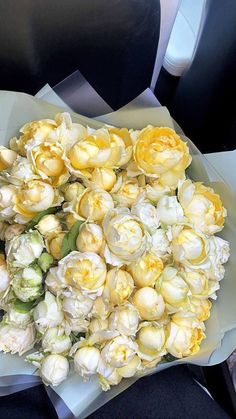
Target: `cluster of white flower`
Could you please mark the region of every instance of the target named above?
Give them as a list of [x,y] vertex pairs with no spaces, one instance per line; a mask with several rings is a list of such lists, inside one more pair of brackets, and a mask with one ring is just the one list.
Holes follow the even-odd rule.
[[205,322],[209,317],[212,303],[224,274],[223,264],[229,259],[229,244],[214,234],[222,230],[226,213],[219,196],[210,188],[186,178],[185,170],[192,161],[187,145],[171,128],[149,126],[140,131],[116,128],[108,126],[96,130],[73,123],[69,114],[65,113],[50,119],[31,122],[22,127],[20,137],[10,139],[10,148],[0,147],[0,240],[5,241],[5,253],[0,256],[0,308],[5,311],[0,326],[0,350],[21,355],[35,347],[37,351],[29,354],[26,359],[36,365],[45,384],[58,385],[67,377],[70,367],[85,379],[96,373],[103,389],[119,383],[123,377],[139,375],[153,368],[169,354],[177,359],[197,353],[204,336]]

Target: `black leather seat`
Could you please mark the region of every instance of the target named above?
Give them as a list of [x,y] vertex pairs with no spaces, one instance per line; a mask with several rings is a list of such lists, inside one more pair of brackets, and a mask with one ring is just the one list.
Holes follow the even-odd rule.
[[73,72],[78,68],[85,77],[105,100],[114,108],[121,106],[135,97],[150,85],[159,37],[160,7],[159,1],[153,0],[51,0],[19,0],[0,0],[0,89],[23,91],[34,94],[47,82],[53,86]]

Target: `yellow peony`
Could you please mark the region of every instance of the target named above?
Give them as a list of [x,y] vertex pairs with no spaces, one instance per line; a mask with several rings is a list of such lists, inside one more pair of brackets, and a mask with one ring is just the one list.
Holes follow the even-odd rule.
[[57,187],[67,182],[70,175],[66,167],[64,160],[64,151],[60,143],[52,142],[44,142],[33,140],[26,145],[27,155],[28,160],[31,164],[36,174],[37,174],[44,180],[49,180],[53,186]]
[[14,211],[18,214],[17,218],[22,221],[22,223],[26,222],[30,219],[34,217],[36,213],[43,211],[53,206],[59,205],[62,201],[62,199],[56,190],[50,185],[42,181],[36,180],[32,180],[25,184],[18,190],[16,195],[13,199],[14,206],[13,207]]
[[162,296],[156,292],[153,288],[149,287],[144,287],[137,290],[132,298],[132,302],[139,312],[140,316],[143,320],[149,320],[151,321],[160,319],[163,315],[165,310],[165,304]]
[[166,334],[164,326],[159,326],[155,323],[143,322],[138,333],[137,339],[136,343],[138,344],[138,354],[141,359],[147,361],[152,361],[157,358],[166,354],[165,344],[166,340]]
[[37,139],[41,142],[45,141],[49,135],[55,128],[57,125],[55,121],[51,119],[44,119],[42,120],[34,121],[27,123],[19,130],[22,134],[18,139],[15,137],[10,140],[10,145],[11,149],[16,151],[23,156],[27,155],[26,154],[26,149],[25,147],[28,142],[33,139]]
[[190,311],[194,313],[199,321],[206,321],[210,316],[210,312],[212,305],[211,301],[207,299],[199,299],[195,297],[190,297]]
[[188,297],[190,294],[189,288],[187,284],[182,277],[180,273],[175,267],[168,266],[164,269],[163,273],[156,283],[156,288],[161,294],[165,301],[170,307],[170,311],[175,308],[177,309],[186,305],[188,301]]
[[109,168],[96,168],[92,171],[90,179],[87,182],[84,178],[84,182],[89,186],[94,189],[94,188],[103,189],[107,191],[111,191],[116,182],[116,175],[113,169]]
[[104,255],[106,262],[114,266],[120,266],[123,264],[129,264],[134,260],[135,260],[144,253],[146,246],[146,234],[143,226],[141,222],[137,217],[133,216],[127,208],[121,207],[109,212],[103,222],[103,229],[105,238],[107,243],[104,248]]
[[192,223],[206,234],[214,234],[222,229],[224,225],[224,220],[227,214],[226,209],[223,207],[222,202],[218,194],[216,194],[212,188],[204,186],[201,182],[193,182],[190,180],[186,180],[179,186],[178,193],[178,198],[181,205],[184,210],[184,212],[190,223]]
[[114,268],[107,273],[104,291],[104,298],[108,301],[115,305],[121,304],[125,302],[130,296],[133,291],[134,287],[134,282],[132,276],[127,272],[122,269]]
[[17,157],[17,153],[14,151],[7,148],[3,146],[0,146],[0,171],[2,171],[11,167],[16,159]]
[[153,286],[161,274],[164,268],[162,260],[150,252],[147,252],[140,257],[140,258],[133,262],[129,266],[129,270],[134,279],[136,286],[140,287]]
[[200,267],[202,263],[206,260],[209,250],[209,244],[207,238],[202,233],[195,230],[189,226],[185,225],[179,225],[172,227],[172,232],[173,236],[172,243],[173,257],[175,261],[187,266],[191,266],[196,268]]
[[134,159],[139,170],[148,176],[158,178],[163,186],[176,187],[179,179],[185,179],[185,170],[191,162],[191,158],[187,144],[177,135],[173,129],[165,127],[160,127],[146,126],[140,133],[134,146],[133,153]]
[[123,172],[119,174],[119,175],[116,183],[111,191],[111,196],[112,194],[113,199],[117,205],[122,206],[131,207],[135,202],[139,196],[141,194],[142,190],[139,185],[139,181],[138,178],[131,178],[127,177],[126,172]]
[[[114,203],[111,196],[107,191],[100,189],[96,189],[92,190],[87,188],[82,195],[80,195],[78,199],[72,203],[72,208],[75,214],[77,214],[80,218],[85,219],[90,221],[101,222],[109,211],[114,208]],[[67,209],[70,210],[70,205]]]

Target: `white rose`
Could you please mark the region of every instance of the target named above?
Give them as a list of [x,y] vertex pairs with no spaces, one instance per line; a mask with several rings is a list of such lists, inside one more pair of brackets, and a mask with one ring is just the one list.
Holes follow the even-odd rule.
[[160,224],[160,220],[158,215],[157,210],[152,204],[145,202],[140,202],[142,203],[138,203],[131,208],[131,213],[136,216],[140,219],[147,230],[151,233],[152,233],[158,228]]
[[134,262],[129,265],[129,271],[134,279],[135,285],[139,287],[151,286],[152,287],[161,274],[163,270],[164,266],[162,260],[154,254],[149,252],[146,252],[139,258]]
[[136,333],[138,328],[139,320],[139,314],[137,309],[131,304],[125,304],[127,305],[117,307],[111,314],[109,317],[109,330],[117,330],[121,335],[134,336],[135,336]]
[[62,322],[64,317],[61,308],[54,295],[47,291],[45,294],[45,297],[43,301],[39,302],[35,309],[33,314],[36,328],[40,333],[44,333],[48,328],[59,326]]
[[43,292],[42,283],[43,275],[42,277],[42,272],[38,265],[30,267],[19,270],[14,274],[12,281],[12,288],[15,294],[21,301],[26,302],[35,300],[40,297]]
[[111,390],[110,389],[110,387],[114,385],[118,385],[122,379],[122,376],[118,373],[118,369],[113,369],[112,373],[107,377],[106,378],[100,374],[99,375],[99,382],[101,386],[103,391]]
[[167,304],[171,306],[176,308],[181,307],[187,303],[187,297],[191,294],[189,288],[187,284],[181,276],[181,274],[176,268],[168,266],[164,268],[164,270],[161,276],[156,283],[156,288],[161,294]]
[[163,196],[159,201],[157,205],[157,213],[159,218],[161,222],[167,225],[172,225],[180,223],[184,221],[184,214],[183,210],[181,206],[178,202],[176,196]]
[[13,199],[15,196],[17,192],[17,188],[15,186],[11,185],[2,185],[4,186],[0,186],[0,218],[4,220],[6,220],[12,218],[15,214],[15,212],[13,208],[14,204],[13,203]]
[[19,305],[16,303],[15,304],[11,304],[7,309],[6,322],[12,326],[14,326],[20,328],[24,328],[33,322],[33,321],[32,311],[30,307],[31,306],[27,307],[28,306],[27,302],[25,305],[24,303]]
[[146,246],[147,235],[141,222],[138,218],[133,216],[127,208],[116,208],[116,209],[108,213],[103,222],[103,228],[105,237],[107,244],[104,249],[104,255],[106,262],[114,266],[120,266],[123,264],[128,264],[133,260],[135,260],[144,253]]
[[222,265],[226,263],[228,261],[230,254],[230,248],[229,243],[221,238],[216,236],[212,236],[209,240],[209,258],[210,266],[207,272],[210,278],[211,279],[220,281],[224,276],[225,270],[223,266]]
[[185,226],[181,225],[182,226],[172,226],[172,232],[173,236],[172,243],[173,257],[175,261],[187,266],[197,269],[201,268],[206,261],[209,251],[209,241],[204,234],[186,225]]
[[57,273],[57,267],[54,267],[50,269],[46,277],[45,284],[46,282],[47,288],[48,290],[55,295],[59,294],[62,288],[61,287],[62,284],[58,278]]
[[91,314],[93,316],[97,318],[104,319],[106,319],[110,313],[111,310],[110,303],[109,301],[104,299],[103,296],[99,296],[94,300],[92,309]]
[[149,287],[145,287],[138,289],[135,293],[133,297],[133,303],[138,310],[140,315],[143,320],[156,320],[161,318],[164,313],[165,309],[165,304],[162,296],[156,292],[153,288]]
[[52,214],[48,214],[41,218],[41,219],[36,227],[42,235],[46,237],[51,236],[55,236],[62,231],[62,228],[59,220],[56,216]]
[[181,270],[181,274],[188,285],[190,290],[192,294],[193,295],[199,298],[205,298],[208,296],[209,290],[209,283],[208,279],[207,274],[204,270]]
[[8,243],[6,250],[7,257],[10,263],[15,267],[21,267],[28,266],[36,259],[40,256],[42,252],[44,247],[44,243],[42,238],[40,234],[36,230],[21,235],[15,238]]
[[9,171],[9,175],[8,177],[10,182],[15,185],[22,185],[23,183],[33,179],[37,178],[37,176],[34,172],[32,166],[28,160],[24,157],[18,156],[13,165],[10,169]]
[[134,288],[134,282],[132,276],[127,272],[122,269],[117,268],[113,268],[107,273],[104,291],[104,298],[109,301],[114,305],[121,304],[127,300],[130,296]]
[[72,318],[77,318],[87,316],[91,310],[93,306],[93,300],[85,296],[79,291],[77,291],[74,296],[68,297],[64,297],[63,300],[62,304],[62,308],[66,315]]
[[98,225],[93,223],[86,223],[81,226],[76,242],[76,246],[79,251],[82,252],[90,252],[99,253],[102,247],[104,239],[103,234],[102,228]]
[[64,324],[66,334],[68,335],[72,332],[74,332],[76,334],[82,332],[84,332],[83,333],[88,331],[89,322],[86,318],[82,317],[76,318],[72,318],[66,315],[65,316],[65,321],[63,322],[63,326]]
[[39,372],[44,384],[49,385],[57,386],[58,385],[67,378],[69,371],[69,362],[64,356],[56,354],[52,354],[47,356],[46,356],[43,361],[40,369]]
[[171,244],[168,238],[167,233],[162,229],[160,228],[155,231],[155,232],[151,237],[151,241],[150,248],[151,250],[156,256],[161,257],[162,257],[171,253]]
[[0,325],[0,350],[6,353],[7,352],[14,354],[18,353],[20,356],[26,352],[33,348],[35,341],[35,330],[33,325],[29,325],[24,329],[16,327],[9,325]]
[[48,352],[62,354],[67,354],[69,351],[72,345],[72,343],[69,337],[70,336],[65,335],[65,333],[57,327],[52,327],[46,331],[42,338],[42,347],[44,351],[44,352]]
[[97,373],[98,366],[100,361],[100,356],[101,358],[100,352],[97,348],[88,346],[85,346],[78,349],[74,356],[74,367],[76,372],[80,375],[85,378]]
[[89,332],[93,334],[94,334],[100,331],[107,330],[108,328],[108,319],[94,318],[91,319],[89,326]]
[[118,368],[122,367],[126,365],[130,362],[137,352],[137,344],[128,337],[126,336],[117,336],[109,342],[104,346],[101,352],[102,359],[107,365],[111,367]]
[[163,195],[171,195],[172,193],[171,188],[167,186],[163,186],[158,179],[153,178],[149,178],[148,181],[148,183],[145,188],[146,197],[154,204],[158,204],[157,203]]

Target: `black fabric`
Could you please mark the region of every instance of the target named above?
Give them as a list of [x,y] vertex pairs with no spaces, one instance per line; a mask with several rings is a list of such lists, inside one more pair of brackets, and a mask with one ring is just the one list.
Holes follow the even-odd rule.
[[0,33],[0,89],[24,91],[34,95],[46,82],[53,86],[78,69],[104,99],[114,108],[121,106],[135,97],[150,85],[159,37],[160,21],[160,3],[156,0],[65,0],[6,0],[0,0],[0,14],[1,18]]
[[[119,395],[88,417],[90,419],[195,419],[229,419],[229,417],[202,389],[192,378],[186,366],[178,366],[148,377],[142,378],[127,390]],[[56,419],[57,417],[51,403],[47,397],[43,386],[39,386],[0,399],[0,419]]]
[[174,98],[169,108],[172,115],[182,127],[184,131],[199,148],[203,152],[209,152],[227,150],[236,148],[236,104],[235,100],[236,92],[236,0],[208,0],[208,9],[203,29],[192,64],[186,73],[181,77],[176,90]]

